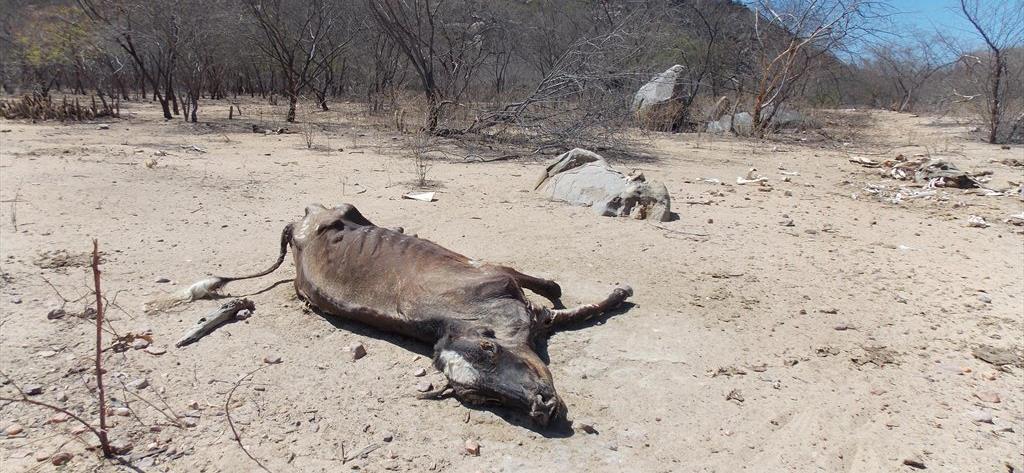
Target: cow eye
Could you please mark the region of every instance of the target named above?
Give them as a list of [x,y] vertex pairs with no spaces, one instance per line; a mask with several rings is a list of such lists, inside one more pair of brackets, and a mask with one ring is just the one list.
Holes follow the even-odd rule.
[[488,341],[481,341],[479,345],[480,345],[480,348],[488,352],[492,353],[496,353],[497,348],[495,344]]

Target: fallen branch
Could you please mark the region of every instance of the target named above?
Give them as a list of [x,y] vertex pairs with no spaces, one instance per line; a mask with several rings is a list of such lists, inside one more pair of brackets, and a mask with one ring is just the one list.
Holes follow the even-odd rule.
[[343,464],[368,454],[380,448],[381,445],[376,443],[368,445],[355,454],[349,457],[345,457],[341,460]]
[[254,311],[255,307],[254,303],[247,298],[231,300],[198,320],[194,326],[186,332],[184,336],[174,345],[179,348],[195,342],[215,329],[227,321],[235,319],[239,311],[244,310]]

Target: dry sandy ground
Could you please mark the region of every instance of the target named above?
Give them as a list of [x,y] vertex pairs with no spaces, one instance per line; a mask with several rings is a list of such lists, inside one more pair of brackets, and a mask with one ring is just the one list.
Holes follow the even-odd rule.
[[[951,190],[929,199],[887,204],[862,191],[866,184],[899,184],[847,161],[851,155],[878,158],[925,153],[948,157],[965,169],[994,171],[993,187],[1024,180],[1024,168],[993,162],[1024,155],[968,139],[966,124],[876,112],[862,138],[840,151],[785,140],[768,142],[658,134],[645,137],[653,158],[613,162],[668,184],[679,219],[662,224],[598,217],[585,209],[549,202],[530,191],[540,165],[536,162],[463,163],[458,159],[436,160],[429,172],[439,197],[433,204],[401,199],[415,173],[392,136],[357,124],[336,127],[310,152],[299,134],[262,136],[247,132],[245,119],[216,127],[159,121],[154,107],[138,107],[103,131],[94,124],[0,122],[2,273],[0,367],[15,382],[0,386],[2,396],[16,395],[15,385],[41,385],[39,398],[96,420],[97,411],[85,381],[94,325],[74,315],[48,321],[47,311],[60,301],[48,281],[68,300],[67,312],[81,312],[89,294],[87,268],[73,265],[96,237],[104,253],[103,282],[107,296],[116,299],[110,325],[120,333],[151,331],[160,356],[139,349],[105,355],[110,395],[135,414],[113,418],[112,439],[134,448],[125,458],[142,471],[258,471],[234,440],[224,412],[231,385],[275,355],[284,361],[260,370],[232,393],[231,416],[247,449],[271,471],[846,471],[915,471],[914,461],[936,472],[1001,472],[1024,465],[1024,368],[1009,365],[1001,370],[971,354],[979,345],[1021,351],[1024,313],[1024,235],[1004,220],[1024,207],[1018,196],[984,197]],[[567,305],[597,300],[619,281],[635,288],[634,305],[611,317],[550,338],[550,367],[572,418],[592,423],[598,433],[536,432],[508,411],[472,409],[454,400],[416,400],[417,368],[437,383],[427,346],[303,311],[288,282],[251,296],[257,307],[253,318],[222,327],[196,344],[177,350],[173,342],[217,301],[197,302],[171,313],[144,315],[142,302],[209,274],[237,274],[265,268],[276,256],[279,231],[311,202],[354,204],[375,223],[404,228],[474,258],[505,264],[561,282]],[[62,471],[122,470],[86,451],[88,436],[74,440],[74,422],[47,423],[54,413],[24,404],[0,405],[0,429],[18,423],[25,431],[0,439],[3,472],[54,470],[42,457],[62,450],[75,455]],[[256,292],[293,274],[288,268],[268,278],[231,287],[234,295]],[[770,179],[771,190],[734,182],[752,166]],[[368,356],[353,362],[344,347],[363,342]],[[966,227],[969,214],[986,218],[989,228]],[[481,445],[479,457],[465,454],[467,438]],[[150,386],[126,391],[122,384],[143,378]],[[165,415],[180,416],[184,428],[173,427]],[[781,170],[800,173],[785,183]]]

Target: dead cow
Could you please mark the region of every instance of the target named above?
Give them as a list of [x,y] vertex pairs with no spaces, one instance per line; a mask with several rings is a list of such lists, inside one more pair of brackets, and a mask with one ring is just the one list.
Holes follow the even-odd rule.
[[478,262],[423,239],[374,225],[350,204],[328,209],[319,204],[307,206],[303,220],[287,225],[282,234],[280,255],[273,267],[254,275],[234,278],[218,277],[198,282],[182,294],[189,300],[207,297],[231,281],[268,275],[279,267],[291,245],[296,269],[295,287],[299,296],[320,311],[434,344],[433,364],[445,374],[456,397],[469,404],[499,404],[526,410],[535,424],[545,427],[552,419],[564,417],[566,407],[556,393],[550,371],[534,350],[537,343],[559,325],[586,319],[619,306],[633,292],[628,286],[616,287],[604,301],[576,308],[558,310],[532,304],[523,293],[524,288],[557,303],[562,289],[553,281],[525,275],[511,268]]

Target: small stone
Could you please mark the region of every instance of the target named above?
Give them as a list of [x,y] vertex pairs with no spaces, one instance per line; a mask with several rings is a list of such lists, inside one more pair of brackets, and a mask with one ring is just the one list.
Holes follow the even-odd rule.
[[19,297],[13,297],[9,300],[13,304],[20,304],[22,303],[22,299]]
[[116,454],[121,455],[125,454],[129,452],[133,449],[133,444],[129,443],[111,443],[110,446],[111,451]]
[[827,307],[829,308],[823,308],[818,311],[825,314],[836,314],[840,311],[836,308],[832,307]]
[[162,284],[163,283],[169,283],[170,281],[170,279],[164,277],[160,277],[154,282]]
[[70,419],[69,415],[65,413],[57,413],[51,417],[47,422],[51,424],[56,424],[65,422]]
[[149,386],[148,380],[144,378],[140,378],[127,383],[128,387],[133,389],[138,390],[144,389]]
[[24,394],[31,396],[41,394],[43,391],[43,387],[40,385],[34,384],[24,385],[23,390]]
[[357,360],[363,357],[367,354],[366,350],[362,343],[358,342],[348,348],[350,352],[353,361]]
[[66,402],[69,398],[66,392],[64,391],[58,391],[56,399],[60,402]]
[[576,430],[579,430],[588,434],[597,434],[598,432],[591,422],[584,421],[574,421],[573,425]]
[[833,328],[837,331],[844,331],[849,330],[853,327],[849,325],[844,323],[845,324],[838,324]]
[[987,304],[991,304],[992,303],[992,299],[990,295],[984,292],[979,292],[977,295],[978,300],[982,302]]
[[394,436],[391,432],[385,432],[382,436],[382,441],[385,442],[390,442],[393,440]]
[[130,409],[126,407],[120,407],[112,409],[112,413],[113,415],[125,417],[129,416],[131,413]]
[[927,469],[926,465],[918,458],[914,457],[915,458],[908,458],[903,460],[901,464],[917,469]]
[[975,423],[984,423],[993,424],[994,420],[992,415],[990,412],[979,410],[967,412],[968,417]]
[[423,382],[419,382],[416,386],[417,391],[422,392],[426,392],[431,391],[433,388],[433,384],[427,381],[421,381]]
[[413,376],[418,377],[422,377],[426,375],[426,370],[422,368],[419,368],[413,372]]
[[713,224],[714,222],[715,221],[711,218],[710,218],[706,220],[708,224]]
[[198,401],[192,400],[187,405],[190,409],[194,410],[198,410],[200,409],[200,405]]
[[110,129],[110,125],[108,124],[101,124],[97,126],[97,129],[102,130],[106,130]]
[[23,432],[24,430],[23,426],[15,423],[10,425],[6,428],[4,432],[5,432],[6,436],[14,436],[19,434]]
[[264,363],[271,364],[279,364],[282,362],[282,358],[280,356],[276,355],[266,355],[263,359]]
[[132,345],[132,348],[136,350],[141,350],[147,348],[150,344],[150,342],[144,339],[140,338],[134,341]]
[[166,353],[166,349],[161,347],[153,346],[151,345],[145,349],[146,352],[150,354],[158,356]]
[[791,219],[787,220],[785,220],[780,222],[780,225],[787,227],[791,227],[795,226],[795,222]]
[[989,403],[993,403],[993,404],[1001,402],[1001,398],[997,393],[991,392],[981,392],[973,394],[975,397],[984,402]]
[[37,462],[43,462],[48,460],[52,457],[51,456],[50,452],[47,450],[42,450],[35,453],[34,457]]
[[73,435],[79,435],[84,433],[88,431],[87,427],[83,425],[76,425],[71,431],[72,436]]
[[58,466],[63,465],[69,462],[73,457],[72,453],[66,452],[59,452],[51,457],[50,461],[54,465]]
[[474,456],[479,456],[480,452],[480,445],[475,440],[469,439],[465,441],[464,447],[467,454]]
[[159,444],[155,442],[151,442],[153,443],[148,444],[146,448],[147,451],[153,451],[158,449],[159,448]]
[[784,191],[784,196],[789,197],[790,197],[794,194],[791,192],[793,191],[788,190]]
[[48,311],[47,318],[50,320],[54,320],[61,319],[66,316],[66,311],[61,308],[55,308]]

